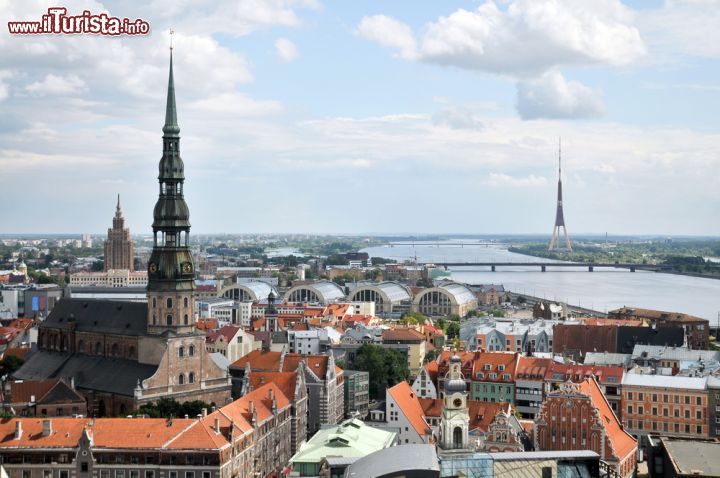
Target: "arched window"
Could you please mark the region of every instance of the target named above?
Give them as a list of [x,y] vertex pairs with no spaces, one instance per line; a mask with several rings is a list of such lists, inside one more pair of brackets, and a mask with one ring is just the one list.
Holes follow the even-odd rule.
[[169,313],[166,317],[166,325],[171,326],[172,324],[172,315],[170,314]]
[[189,356],[193,356],[195,350],[193,345],[190,345],[188,349],[188,354]]
[[95,354],[97,355],[101,355],[102,353],[102,346],[100,342],[97,342],[95,345]]
[[188,383],[193,384],[195,380],[194,373],[192,372],[190,372],[188,378]]
[[135,354],[135,349],[132,345],[128,350],[128,358],[134,358]]
[[183,385],[185,381],[185,378],[183,374],[180,374],[178,377],[178,384]]
[[62,350],[67,351],[69,346],[69,340],[67,336],[64,336],[62,342]]
[[111,347],[111,356],[116,357],[118,356],[118,345],[115,343],[113,343]]
[[156,298],[157,297],[153,297],[152,302],[152,304],[153,308],[157,307]]
[[167,298],[166,303],[167,308],[172,308],[173,302],[172,303],[172,298]]
[[187,297],[185,297],[183,303],[184,301],[184,306],[186,309],[189,305],[189,301]]
[[184,325],[189,325],[189,318],[188,314],[184,314]]
[[456,448],[462,448],[463,436],[463,432],[461,428],[462,427],[455,427],[453,431],[453,447]]
[[178,353],[179,357],[184,357],[184,348],[182,345],[180,348],[179,346]]
[[85,345],[83,340],[81,340],[78,342],[77,349],[78,353],[84,353],[85,351]]

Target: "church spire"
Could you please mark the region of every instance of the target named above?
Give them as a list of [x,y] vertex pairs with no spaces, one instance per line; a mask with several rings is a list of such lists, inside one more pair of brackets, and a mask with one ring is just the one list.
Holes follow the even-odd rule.
[[120,217],[122,214],[120,203],[120,195],[118,192],[117,198],[116,213],[116,217]]
[[170,57],[169,75],[167,93],[166,111],[165,124],[162,131],[167,135],[177,135],[180,131],[177,121],[177,110],[176,106],[173,67],[172,48],[171,46]]
[[152,334],[162,334],[168,332],[176,334],[193,334],[195,329],[193,292],[195,288],[194,280],[195,276],[193,260],[189,245],[189,210],[184,198],[184,165],[180,155],[180,131],[177,121],[173,67],[171,48],[165,124],[163,128],[163,153],[159,163],[159,195],[153,212],[154,220],[152,225],[154,240],[153,250],[148,265],[148,332]]

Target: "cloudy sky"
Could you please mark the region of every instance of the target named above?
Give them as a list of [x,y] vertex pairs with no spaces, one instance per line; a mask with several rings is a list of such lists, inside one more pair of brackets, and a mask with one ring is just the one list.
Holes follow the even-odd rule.
[[[69,0],[60,3],[72,13],[90,12],[148,20],[153,31],[147,37],[12,36],[2,24],[0,50],[0,232],[100,233],[110,225],[118,191],[132,233],[149,232],[156,193],[168,63],[168,29],[174,28],[176,91],[193,232],[390,232],[549,233],[554,219],[558,137],[562,136],[566,219],[571,233],[678,234],[720,235],[720,0],[592,0],[399,1],[309,0],[159,0],[140,2]],[[38,20],[48,7],[47,2],[0,0],[2,20]]]

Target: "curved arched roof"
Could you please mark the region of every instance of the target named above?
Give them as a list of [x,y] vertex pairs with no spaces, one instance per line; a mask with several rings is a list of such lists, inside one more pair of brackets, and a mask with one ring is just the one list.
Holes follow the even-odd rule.
[[359,292],[365,290],[371,290],[381,295],[386,302],[396,303],[411,299],[412,297],[407,288],[396,282],[383,282],[378,284],[372,283],[363,285],[353,289],[348,297],[351,299],[353,297]]
[[414,303],[419,304],[422,297],[427,294],[433,292],[439,292],[445,294],[454,305],[461,305],[477,301],[475,294],[468,288],[462,284],[454,283],[446,283],[439,286],[426,289],[417,294],[414,300]]
[[259,281],[252,281],[250,282],[246,282],[236,283],[223,287],[219,295],[221,296],[225,296],[226,292],[236,289],[243,290],[252,300],[259,301],[265,301],[272,290],[277,295],[272,286],[265,282]]
[[329,303],[340,299],[344,299],[345,295],[343,289],[335,283],[331,281],[319,281],[314,283],[299,285],[291,288],[285,293],[284,297],[285,301],[289,301],[293,293],[300,290],[306,290],[315,294],[322,303]]

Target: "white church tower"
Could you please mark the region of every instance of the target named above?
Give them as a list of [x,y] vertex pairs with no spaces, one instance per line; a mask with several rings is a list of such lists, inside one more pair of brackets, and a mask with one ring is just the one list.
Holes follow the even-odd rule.
[[469,450],[469,439],[468,435],[469,423],[469,416],[467,404],[467,387],[461,371],[461,359],[456,353],[450,360],[449,372],[446,376],[443,397],[443,406],[440,427],[440,448],[444,450]]

